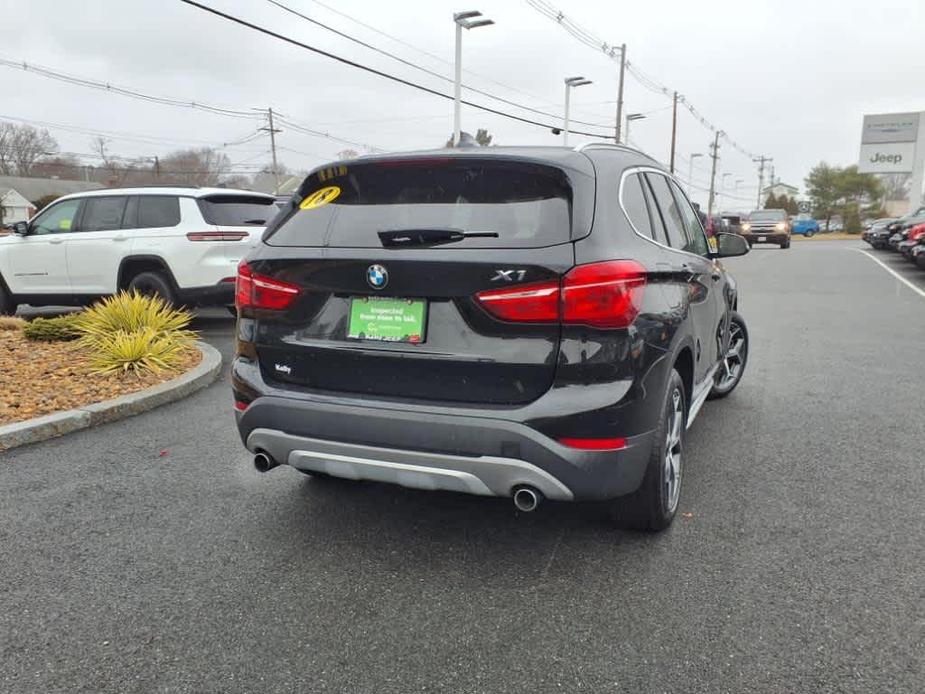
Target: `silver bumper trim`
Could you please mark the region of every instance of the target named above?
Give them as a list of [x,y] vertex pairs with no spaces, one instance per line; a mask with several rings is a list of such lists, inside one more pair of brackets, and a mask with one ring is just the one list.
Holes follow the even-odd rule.
[[269,429],[259,428],[252,431],[247,440],[247,448],[253,452],[263,450],[282,463],[286,463],[300,470],[322,472],[336,477],[392,483],[411,488],[462,492],[480,495],[509,497],[516,485],[530,485],[540,490],[548,499],[573,500],[573,493],[556,478],[533,464],[518,459],[490,456],[472,457],[369,446],[295,436]]

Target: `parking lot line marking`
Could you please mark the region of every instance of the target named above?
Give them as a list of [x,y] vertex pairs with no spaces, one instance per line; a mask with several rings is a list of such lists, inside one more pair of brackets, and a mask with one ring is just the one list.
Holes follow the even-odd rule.
[[854,248],[856,249],[851,249],[863,254],[871,259],[904,284],[925,299],[925,291],[918,287],[877,258],[865,250]]

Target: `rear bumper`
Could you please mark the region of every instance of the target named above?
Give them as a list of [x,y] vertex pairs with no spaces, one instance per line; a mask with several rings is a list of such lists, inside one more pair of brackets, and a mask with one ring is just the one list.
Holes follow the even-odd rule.
[[449,414],[420,407],[397,409],[367,401],[346,404],[300,394],[299,399],[274,396],[257,397],[243,413],[236,413],[241,438],[251,452],[264,451],[280,462],[303,470],[323,472],[340,477],[388,482],[411,487],[510,497],[515,486],[532,485],[554,500],[597,500],[618,497],[635,491],[640,486],[651,451],[653,431],[626,439],[626,448],[608,451],[587,451],[568,448],[523,423],[485,414]]
[[235,283],[223,281],[217,284],[200,287],[178,288],[178,298],[181,304],[192,306],[228,306],[234,304]]

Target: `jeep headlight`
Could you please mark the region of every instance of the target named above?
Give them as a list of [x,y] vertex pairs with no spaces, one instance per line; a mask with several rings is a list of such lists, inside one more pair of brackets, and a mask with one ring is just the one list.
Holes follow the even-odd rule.
[[779,231],[784,231],[786,228],[786,223],[782,222],[778,222],[775,226],[775,229]]

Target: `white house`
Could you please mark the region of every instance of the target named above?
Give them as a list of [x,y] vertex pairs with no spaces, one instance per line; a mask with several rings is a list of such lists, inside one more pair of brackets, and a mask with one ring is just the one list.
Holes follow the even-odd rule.
[[10,189],[5,192],[0,193],[0,224],[8,226],[21,221],[26,221],[37,211],[32,203],[14,189]]
[[776,197],[783,195],[797,199],[799,191],[799,188],[778,181],[770,186],[763,188],[761,194],[763,207],[769,196],[773,194]]

